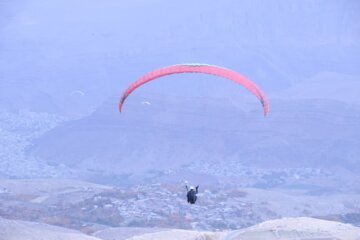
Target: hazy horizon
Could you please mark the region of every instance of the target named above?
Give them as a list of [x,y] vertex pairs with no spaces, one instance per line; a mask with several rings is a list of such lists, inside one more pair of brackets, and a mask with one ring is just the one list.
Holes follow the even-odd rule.
[[[202,0],[194,1],[137,0],[129,1],[0,0],[0,200],[0,229],[18,223],[26,230],[33,221],[79,230],[86,234],[82,238],[98,237],[104,240],[112,238],[116,231],[152,233],[165,228],[189,229],[203,231],[234,230],[255,225],[264,221],[287,217],[307,223],[330,224],[308,218],[330,219],[359,226],[360,160],[360,2],[355,0],[228,0],[216,2]],[[245,88],[220,77],[203,74],[177,74],[162,77],[140,87],[127,98],[121,114],[118,110],[118,103],[125,89],[140,77],[154,69],[184,63],[200,63],[218,65],[240,73],[255,83],[268,97],[270,109],[269,115],[264,117],[261,102]],[[200,186],[199,202],[192,207],[185,202],[185,182]],[[66,230],[40,225],[39,229],[50,235]]]

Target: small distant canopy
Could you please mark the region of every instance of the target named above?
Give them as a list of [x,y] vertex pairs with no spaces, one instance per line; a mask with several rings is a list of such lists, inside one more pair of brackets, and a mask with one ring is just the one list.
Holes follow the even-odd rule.
[[150,105],[152,104],[148,101],[144,101],[140,103],[143,105]]
[[77,96],[75,95],[81,96],[85,96],[85,93],[83,91],[79,90],[74,90],[76,91],[73,91],[69,94],[72,96]]

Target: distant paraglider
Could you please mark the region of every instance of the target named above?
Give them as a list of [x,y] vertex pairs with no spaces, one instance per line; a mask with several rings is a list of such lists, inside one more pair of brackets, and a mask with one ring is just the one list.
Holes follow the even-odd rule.
[[146,83],[161,77],[174,74],[189,73],[200,73],[213,75],[225,78],[235,82],[241,85],[247,89],[257,97],[262,105],[264,114],[264,116],[267,116],[269,111],[269,105],[266,97],[257,85],[243,76],[239,73],[232,70],[217,66],[213,65],[203,64],[182,64],[170,66],[154,70],[144,75],[130,85],[125,91],[120,99],[119,108],[120,113],[124,103],[128,96],[136,89],[142,85]]
[[140,103],[143,105],[150,105],[152,104],[148,101],[144,101]]
[[73,91],[69,94],[72,96],[85,96],[85,93],[83,91],[79,90],[74,90],[76,91]]

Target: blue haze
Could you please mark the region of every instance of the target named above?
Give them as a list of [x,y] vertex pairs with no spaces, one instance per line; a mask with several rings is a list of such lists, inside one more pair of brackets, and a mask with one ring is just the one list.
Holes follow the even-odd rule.
[[[353,0],[318,0],[242,1],[236,0],[214,1],[166,1],[162,0],[106,1],[15,0],[11,1],[0,0],[0,108],[15,112],[24,109],[36,112],[46,112],[76,120],[67,121],[34,141],[27,151],[53,165],[63,164],[74,168],[120,172],[150,171],[158,161],[163,168],[174,168],[199,160],[223,161],[227,159],[237,159],[267,166],[290,167],[344,167],[358,172],[360,168],[360,106],[360,2]],[[183,62],[201,62],[225,66],[243,73],[259,85],[269,97],[271,113],[268,119],[262,118],[260,106],[254,97],[234,84],[213,77],[192,75],[170,77],[145,86],[130,96],[121,115],[117,111],[117,102],[124,89],[139,76],[155,68]],[[151,105],[143,105],[143,101],[149,101]]]

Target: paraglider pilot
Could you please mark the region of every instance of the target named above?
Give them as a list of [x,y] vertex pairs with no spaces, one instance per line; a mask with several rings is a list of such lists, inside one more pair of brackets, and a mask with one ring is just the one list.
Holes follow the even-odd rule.
[[189,189],[187,185],[186,184],[187,196],[187,202],[191,204],[195,204],[196,200],[197,200],[197,196],[195,195],[199,192],[198,191],[199,186],[193,187],[192,185]]

